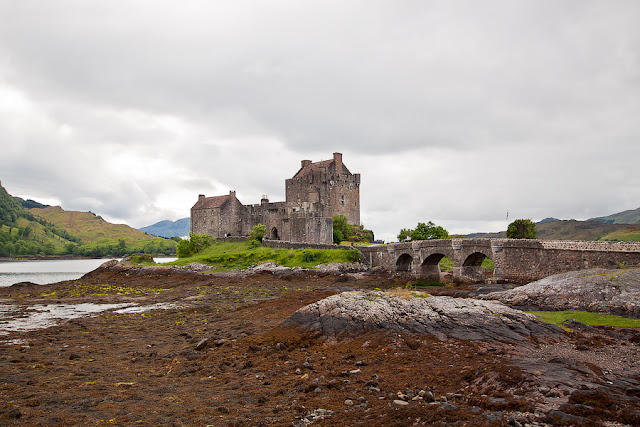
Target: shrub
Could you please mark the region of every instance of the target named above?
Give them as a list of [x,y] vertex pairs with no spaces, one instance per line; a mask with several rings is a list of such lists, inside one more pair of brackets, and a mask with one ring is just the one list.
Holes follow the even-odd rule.
[[302,258],[304,262],[311,262],[315,260],[316,256],[316,255],[313,251],[309,250],[304,250],[302,253]]
[[178,244],[176,250],[179,258],[188,257],[193,255],[214,244],[216,239],[213,236],[204,234],[197,234],[190,232],[188,240],[181,240]]
[[249,249],[254,249],[262,246],[260,241],[254,239],[250,239],[252,240],[249,240]]
[[263,242],[262,241],[267,232],[267,227],[263,224],[258,224],[253,227],[253,228],[250,234],[250,238],[259,242]]
[[350,249],[349,252],[348,257],[349,261],[354,263],[356,262],[360,262],[364,261],[363,253],[356,249]]
[[155,263],[153,258],[151,255],[143,253],[135,253],[128,257],[129,261],[134,264],[148,264]]
[[353,242],[373,242],[373,234],[371,230],[367,230],[361,225],[356,225],[348,224],[347,216],[341,215],[333,216],[333,227],[334,243],[339,244],[343,241],[346,240]]

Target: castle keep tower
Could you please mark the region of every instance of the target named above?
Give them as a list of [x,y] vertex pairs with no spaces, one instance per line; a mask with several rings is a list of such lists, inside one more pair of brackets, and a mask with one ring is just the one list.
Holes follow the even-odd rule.
[[352,174],[342,162],[342,153],[333,153],[333,159],[314,163],[309,160],[303,160],[300,168],[293,178],[285,180],[286,194],[286,202],[270,202],[264,195],[260,204],[250,205],[242,205],[233,191],[224,196],[210,197],[200,195],[197,202],[191,209],[191,231],[198,234],[210,234],[218,238],[233,236],[248,236],[255,224],[264,224],[267,228],[267,238],[295,242],[333,244],[333,216],[344,215],[350,224],[360,224],[360,209],[359,196],[360,174]]
[[308,202],[314,205],[314,210],[318,212],[320,216],[333,217],[339,215],[344,215],[350,224],[360,225],[360,209],[359,196],[360,174],[352,174],[343,163],[341,153],[333,153],[333,159],[314,163],[309,160],[303,160],[300,170],[290,179],[286,179],[286,201],[294,203]]

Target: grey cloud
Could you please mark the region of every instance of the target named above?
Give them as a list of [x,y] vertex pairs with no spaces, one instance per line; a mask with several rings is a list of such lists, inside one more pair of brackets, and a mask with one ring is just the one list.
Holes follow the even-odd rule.
[[[417,218],[445,221],[456,227],[497,224],[507,207],[526,216],[577,217],[634,208],[640,195],[633,157],[637,159],[640,37],[636,22],[640,5],[623,1],[536,1],[268,2],[250,1],[216,2],[104,2],[0,2],[0,83],[23,93],[32,104],[16,118],[0,107],[0,137],[12,144],[1,164],[3,178],[61,199],[77,209],[102,202],[109,215],[142,225],[154,215],[187,215],[189,206],[169,206],[167,191],[223,194],[235,188],[244,203],[254,203],[264,192],[276,201],[284,197],[283,180],[295,173],[302,157],[316,160],[341,150],[351,170],[363,173],[362,202],[366,225],[393,236],[401,226],[413,226]],[[137,188],[128,199],[117,194],[133,180]],[[132,174],[114,163],[132,166]]]

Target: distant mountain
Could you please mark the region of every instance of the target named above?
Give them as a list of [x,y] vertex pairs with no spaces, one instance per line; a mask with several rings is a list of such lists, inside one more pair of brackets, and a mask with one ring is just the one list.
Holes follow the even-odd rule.
[[184,237],[189,235],[190,229],[190,218],[184,218],[176,221],[171,221],[167,220],[161,221],[152,225],[140,228],[140,230],[149,234],[161,237],[169,238],[172,237]]
[[549,217],[537,222],[535,223],[538,224],[543,224],[548,222],[557,221],[560,219]]
[[466,235],[466,238],[482,238],[486,236],[491,233],[476,232],[478,233],[471,233]]
[[608,223],[613,224],[640,224],[640,208],[633,210],[628,210],[618,213],[607,216],[594,218],[590,219],[592,221],[596,221]]

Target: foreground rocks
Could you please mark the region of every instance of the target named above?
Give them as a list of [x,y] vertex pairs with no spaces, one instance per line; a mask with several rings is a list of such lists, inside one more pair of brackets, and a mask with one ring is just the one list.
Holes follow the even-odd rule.
[[311,331],[317,332],[334,339],[342,334],[358,332],[374,329],[404,330],[433,335],[439,338],[453,338],[469,340],[489,340],[503,342],[519,342],[535,336],[539,339],[558,338],[563,335],[562,330],[556,326],[539,321],[535,316],[508,307],[503,304],[480,300],[430,296],[416,297],[409,292],[354,291],[332,296],[299,309],[283,325],[295,325]]
[[132,262],[130,258],[126,257],[121,261],[114,260],[108,261],[101,265],[98,270],[126,271],[143,273],[150,272],[178,273],[193,272],[215,275],[223,277],[236,277],[240,278],[262,273],[267,273],[279,275],[294,273],[348,274],[360,274],[369,271],[369,267],[361,263],[339,263],[319,264],[313,269],[303,269],[299,267],[292,268],[283,266],[273,262],[267,262],[255,265],[242,270],[238,269],[222,272],[213,272],[215,267],[205,264],[194,262],[181,266],[143,265]]
[[530,309],[556,311],[572,309],[615,314],[639,318],[640,314],[640,269],[619,269],[615,270],[593,269],[565,273],[551,276],[524,286],[501,292],[495,292],[482,296],[483,299],[496,300],[513,307],[519,307]]
[[[33,304],[118,303],[171,304],[170,308],[142,313],[113,311],[92,317],[74,319],[40,331],[11,332],[0,338],[0,424],[5,425],[336,425],[481,425],[492,426],[603,425],[609,427],[640,424],[640,332],[630,329],[594,328],[570,323],[567,335],[499,302],[433,297],[396,288],[399,282],[382,274],[295,272],[280,274],[264,271],[239,277],[162,269],[114,266],[92,272],[78,281],[0,289],[0,300],[28,312]],[[328,305],[332,295],[342,302]],[[292,322],[307,317],[312,323]],[[313,333],[308,325],[320,325]]]

